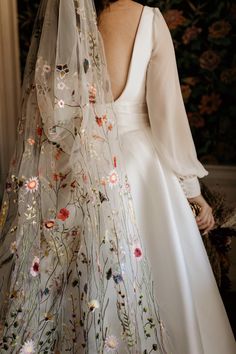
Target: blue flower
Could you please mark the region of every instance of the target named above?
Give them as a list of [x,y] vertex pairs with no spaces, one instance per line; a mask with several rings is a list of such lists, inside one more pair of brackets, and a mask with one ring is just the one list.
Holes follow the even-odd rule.
[[115,274],[117,275],[113,275],[113,278],[116,284],[119,284],[122,280],[123,282],[123,278],[121,274]]

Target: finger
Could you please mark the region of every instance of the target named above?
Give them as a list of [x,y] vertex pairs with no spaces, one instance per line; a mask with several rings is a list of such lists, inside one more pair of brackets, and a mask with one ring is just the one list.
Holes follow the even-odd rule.
[[196,216],[196,221],[199,222],[203,221],[205,218],[205,216],[212,213],[212,209],[209,207],[203,207],[201,211],[197,217]]
[[[208,226],[207,225],[203,233],[201,234],[205,235],[211,230],[212,230],[215,224],[214,217],[212,216],[210,220],[210,222]],[[200,228],[199,229],[200,231]]]
[[204,223],[202,223],[199,225],[198,226],[200,230],[206,229],[207,228],[211,225],[212,219],[211,215],[209,215],[207,219],[206,219]]
[[207,208],[205,208],[201,210],[200,214],[196,217],[196,221],[199,223],[203,222],[205,220],[206,216],[208,213],[208,212]]
[[197,221],[198,226],[202,226],[206,224],[211,218],[211,212],[206,212],[208,213],[205,213],[201,220]]
[[215,225],[215,221],[213,215],[211,218],[210,224],[207,228],[204,233],[204,235],[206,231],[206,233],[213,229],[214,225]]

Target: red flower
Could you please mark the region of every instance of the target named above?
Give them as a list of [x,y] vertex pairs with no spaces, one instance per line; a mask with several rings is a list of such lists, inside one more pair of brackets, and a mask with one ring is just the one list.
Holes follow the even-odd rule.
[[53,180],[55,181],[59,181],[60,178],[58,174],[54,173],[53,176]]
[[140,258],[142,255],[142,251],[140,247],[135,247],[134,249],[134,253],[135,257]]
[[35,277],[39,274],[40,268],[40,260],[37,256],[35,257],[34,257],[30,271],[31,275],[34,277]]
[[114,157],[114,166],[116,169],[117,165],[117,159],[118,158]]
[[107,121],[107,117],[108,116],[104,115],[101,117],[96,116],[96,120],[97,124],[101,127],[103,124],[104,123]]
[[37,134],[38,136],[42,136],[43,130],[41,127],[38,127],[37,130]]
[[100,117],[96,117],[96,121],[99,126],[102,126],[102,118]]
[[57,214],[57,218],[63,221],[64,221],[69,217],[69,213],[68,209],[64,208],[62,208],[61,210],[60,208],[60,212]]

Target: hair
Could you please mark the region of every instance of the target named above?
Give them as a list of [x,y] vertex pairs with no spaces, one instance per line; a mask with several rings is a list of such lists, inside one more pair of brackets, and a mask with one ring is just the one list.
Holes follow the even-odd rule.
[[95,7],[97,12],[98,17],[102,11],[110,5],[110,3],[113,3],[117,1],[118,0],[94,0]]

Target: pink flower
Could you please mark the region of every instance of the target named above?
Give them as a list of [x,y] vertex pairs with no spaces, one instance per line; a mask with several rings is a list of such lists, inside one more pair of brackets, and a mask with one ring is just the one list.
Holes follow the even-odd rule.
[[137,246],[135,246],[134,251],[134,255],[137,259],[141,259],[143,254],[141,247]]
[[89,89],[89,102],[92,103],[96,103],[96,97],[97,91],[95,87],[91,85]]
[[118,184],[119,180],[119,178],[116,170],[114,170],[116,169],[112,170],[108,176],[108,181],[109,185],[111,188],[116,185]]
[[30,271],[30,272],[33,277],[35,277],[39,274],[40,266],[39,268],[40,262],[40,260],[36,255],[33,260],[32,265]]
[[68,209],[64,208],[60,209],[60,211],[57,215],[57,218],[63,221],[64,221],[69,217],[69,213],[70,214]]

